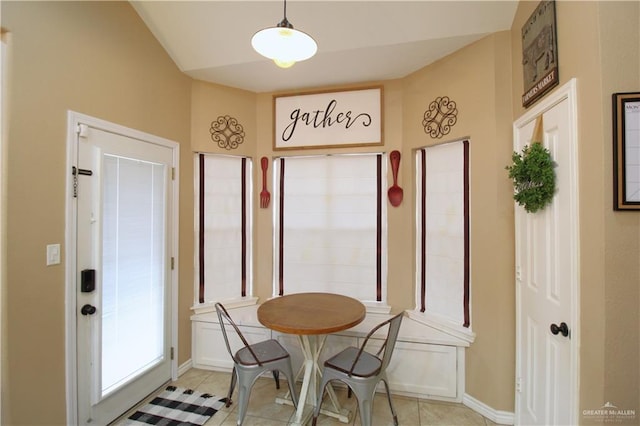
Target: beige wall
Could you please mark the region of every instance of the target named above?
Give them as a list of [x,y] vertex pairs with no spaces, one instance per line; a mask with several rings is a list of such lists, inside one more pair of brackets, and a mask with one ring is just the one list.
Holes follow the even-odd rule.
[[[2,424],[66,424],[65,386],[65,287],[64,266],[66,150],[67,111],[72,110],[170,139],[181,143],[182,164],[190,163],[190,80],[179,71],[127,2],[2,2],[2,27],[12,33],[11,90],[8,143],[7,270],[6,333],[2,335],[8,358],[2,362]],[[45,267],[45,245],[60,242],[63,246],[62,265]],[[182,288],[192,295],[192,281],[189,274],[180,274]],[[181,346],[179,357],[183,362],[190,357],[190,348]],[[183,218],[192,216],[191,206],[183,205],[180,212]],[[193,263],[182,258],[181,271],[187,271]],[[189,237],[191,229],[181,228],[181,235]],[[182,183],[190,181],[192,175],[182,175]],[[189,337],[188,328],[182,326],[183,336]],[[179,243],[184,249],[184,239]]]
[[603,97],[600,107],[604,125],[602,131],[605,186],[604,197],[605,249],[605,299],[604,384],[604,397],[622,409],[636,409],[636,424],[640,418],[640,321],[640,217],[637,212],[616,212],[611,208],[613,197],[613,187],[608,177],[613,175],[612,143],[611,94],[619,92],[640,92],[640,2],[612,2],[600,5],[598,9],[598,24],[601,36],[600,40],[602,80],[600,84]]
[[[640,90],[640,14],[638,2],[556,2],[560,85],[572,78],[577,78],[579,161],[580,256],[580,411],[598,409],[608,401],[623,409],[639,409],[639,290],[640,218],[636,212],[613,212],[612,178],[613,174],[612,159],[611,93]],[[522,74],[519,62],[522,52],[519,30],[536,6],[537,2],[521,2],[512,26],[513,66],[513,100],[514,118],[523,114],[520,98],[523,89]],[[589,418],[582,418],[580,422],[593,423]]]
[[[180,288],[178,333],[179,341],[179,365],[191,359],[191,324],[190,317],[193,313],[191,309],[195,303],[194,287],[195,283],[194,266],[195,231],[194,224],[194,153],[201,152],[254,156],[256,148],[256,95],[250,92],[194,80],[191,83],[191,106],[190,125],[191,133],[190,146],[182,152],[181,171],[181,202],[180,206],[181,228],[180,262],[181,282]],[[211,124],[219,117],[227,115],[235,118],[243,128],[245,135],[244,142],[235,149],[229,150],[220,147],[212,141],[210,131]],[[259,163],[254,164],[254,181],[258,183]]]
[[[470,220],[472,316],[470,325],[478,337],[467,351],[466,374],[466,393],[498,410],[513,411],[513,388],[515,368],[515,355],[513,264],[514,260],[513,245],[514,236],[512,191],[505,168],[509,164],[512,150],[511,123],[511,89],[508,84],[510,72],[510,41],[508,32],[502,32],[485,38],[404,79],[404,127],[403,152],[408,159],[413,149],[428,145],[466,138],[470,139]],[[429,103],[439,96],[447,96],[457,104],[458,120],[451,132],[440,139],[433,139],[424,132],[421,121]],[[408,204],[405,221],[411,221],[413,207]],[[404,256],[410,258],[415,240],[406,249]],[[413,192],[410,179],[405,178],[405,184],[409,194]],[[410,280],[402,284],[412,287],[414,283]]]
[[[193,151],[245,154],[255,159],[300,153],[272,150],[272,94],[253,93],[191,80],[180,73],[128,4],[111,2],[61,3],[2,2],[2,24],[13,36],[13,50],[8,153],[7,274],[3,337],[2,424],[65,424],[64,317],[64,266],[44,267],[44,245],[64,241],[66,113],[69,109],[181,142],[180,220],[179,365],[191,357],[190,307],[193,303]],[[403,152],[399,180],[406,196],[401,206],[389,209],[389,302],[395,310],[414,308],[413,150],[426,145],[465,138],[470,139],[471,185],[472,327],[478,338],[467,352],[466,393],[497,410],[514,411],[515,336],[513,218],[512,190],[504,168],[509,163],[512,149],[511,123],[525,111],[521,106],[522,82],[520,28],[538,3],[520,3],[511,31],[494,34],[401,80],[363,83],[354,87],[384,85],[384,151],[399,150]],[[639,221],[637,213],[611,211],[611,92],[640,89],[640,14],[638,3],[558,2],[557,9],[561,84],[573,77],[578,78],[580,162],[581,350],[580,380],[581,410],[599,408],[606,400],[628,409],[638,409],[639,281]],[[271,295],[272,257],[271,237],[272,209],[255,208],[256,232],[255,294],[263,301]],[[446,95],[458,104],[458,122],[442,140],[432,140],[422,129],[422,116],[433,98]],[[222,114],[234,117],[245,127],[246,141],[232,152],[217,148],[208,135],[210,123]],[[40,408],[32,409],[35,388]],[[259,183],[257,161],[253,176]],[[372,150],[361,148],[337,152]]]
[[[256,151],[258,134],[256,126],[256,101],[257,97],[255,93],[199,81],[193,81],[192,88],[191,141],[191,147],[193,152],[206,152],[235,155],[255,156]],[[212,140],[210,130],[212,122],[223,116],[229,116],[236,119],[238,124],[242,125],[245,134],[244,141],[235,149],[229,149],[221,148]]]

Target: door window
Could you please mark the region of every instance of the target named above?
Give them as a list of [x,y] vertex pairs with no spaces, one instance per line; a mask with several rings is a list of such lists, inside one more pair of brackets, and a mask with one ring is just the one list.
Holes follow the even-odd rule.
[[[102,328],[102,365],[101,398],[162,360],[164,351],[164,330],[163,326],[165,277],[165,234],[166,222],[165,213],[166,193],[164,181],[166,174],[166,165],[129,159],[106,154],[103,158],[103,191],[102,298],[101,310]],[[135,348],[135,350],[123,350],[123,348]]]

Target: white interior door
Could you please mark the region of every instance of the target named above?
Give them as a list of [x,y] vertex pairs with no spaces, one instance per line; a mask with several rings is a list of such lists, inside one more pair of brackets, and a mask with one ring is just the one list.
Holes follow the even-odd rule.
[[[517,204],[515,213],[516,233],[516,316],[517,320],[516,381],[516,424],[529,425],[567,425],[576,423],[577,404],[578,292],[578,249],[577,156],[574,85],[573,81],[515,123],[514,150],[520,152],[525,145],[530,145],[536,117],[542,113],[544,128],[544,145],[550,152],[556,164],[556,193],[551,204],[541,211],[529,214]],[[562,324],[566,325],[566,335]]]
[[171,287],[172,192],[171,178],[174,159],[173,147],[126,136],[81,123],[78,134],[74,189],[77,202],[76,265],[77,393],[78,424],[104,425],[112,421],[171,378]]

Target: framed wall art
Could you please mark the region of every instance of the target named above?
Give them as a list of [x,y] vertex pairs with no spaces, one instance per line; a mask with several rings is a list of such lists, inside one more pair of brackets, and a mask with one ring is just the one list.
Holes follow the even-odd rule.
[[274,150],[367,146],[383,144],[382,135],[383,120],[382,103],[383,91],[381,86],[343,91],[328,91],[289,95],[274,95]]
[[524,90],[522,97],[522,105],[527,108],[552,88],[559,85],[557,40],[556,33],[555,0],[546,0],[541,2],[522,28],[522,58]]
[[640,92],[613,94],[613,141],[614,177],[614,210],[640,210]]

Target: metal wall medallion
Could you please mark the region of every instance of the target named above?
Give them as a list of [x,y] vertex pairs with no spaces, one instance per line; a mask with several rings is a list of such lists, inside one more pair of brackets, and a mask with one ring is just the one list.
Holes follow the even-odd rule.
[[226,150],[236,149],[238,145],[243,143],[245,134],[242,126],[235,118],[225,115],[217,118],[217,120],[211,123],[210,131],[212,140],[221,148],[228,149]]
[[430,103],[429,108],[424,114],[424,118],[422,122],[425,132],[433,138],[440,138],[444,135],[448,134],[453,126],[456,124],[458,111],[455,102],[450,100],[449,97],[437,97],[433,102]]

